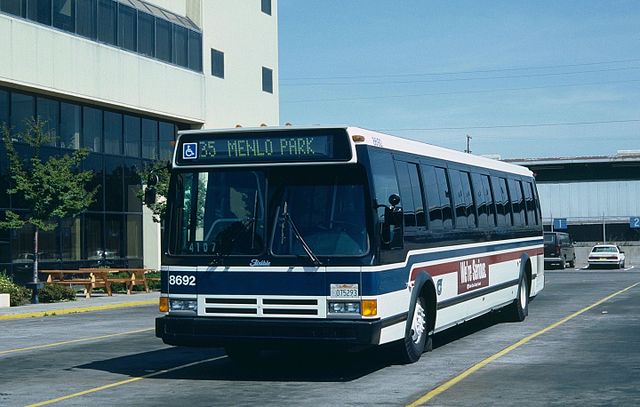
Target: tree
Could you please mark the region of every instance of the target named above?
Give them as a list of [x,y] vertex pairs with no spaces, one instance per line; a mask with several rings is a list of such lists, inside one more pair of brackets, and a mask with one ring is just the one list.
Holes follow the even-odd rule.
[[[154,187],[157,195],[157,198],[154,203],[144,203],[153,212],[153,221],[157,223],[161,223],[164,221],[166,213],[166,198],[168,194],[170,174],[170,162],[159,160],[145,166],[139,174],[143,183],[147,183],[151,175],[157,176],[157,182]],[[141,189],[138,194],[138,197],[144,201],[144,190]]]
[[[49,145],[56,139],[50,131],[45,131],[45,122],[38,119],[27,120],[26,129],[21,133],[11,135],[10,129],[5,126],[2,129],[2,136],[9,164],[9,176],[11,180],[11,186],[6,193],[10,195],[19,195],[25,203],[26,212],[5,211],[5,220],[0,220],[0,228],[18,229],[30,224],[34,229],[34,254],[33,273],[34,303],[38,302],[37,290],[38,286],[38,243],[40,231],[53,231],[60,220],[81,213],[93,202],[97,187],[92,191],[87,191],[86,186],[93,176],[92,171],[79,171],[79,165],[88,154],[88,150],[82,149],[60,156],[52,156],[44,159],[41,154],[42,147]],[[23,157],[16,151],[15,142],[22,142],[29,146],[29,157]]]

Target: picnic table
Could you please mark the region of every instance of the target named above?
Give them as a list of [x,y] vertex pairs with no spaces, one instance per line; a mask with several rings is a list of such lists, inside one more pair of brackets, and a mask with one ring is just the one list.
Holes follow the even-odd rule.
[[[72,286],[79,285],[84,287],[84,294],[86,298],[90,298],[94,288],[104,288],[108,296],[112,296],[112,283],[124,283],[126,287],[128,295],[132,294],[133,287],[137,285],[143,286],[146,292],[150,292],[148,282],[157,279],[146,277],[146,273],[153,271],[152,269],[140,268],[81,268],[72,270],[42,270],[42,272],[48,274],[47,283]],[[115,275],[121,273],[127,273],[127,276]]]

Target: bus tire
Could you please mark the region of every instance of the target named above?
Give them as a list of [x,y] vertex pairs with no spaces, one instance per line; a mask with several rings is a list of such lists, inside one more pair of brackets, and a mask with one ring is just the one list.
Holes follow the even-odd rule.
[[509,321],[518,322],[524,321],[524,320],[528,314],[529,294],[528,281],[524,273],[521,273],[520,280],[518,286],[518,291],[516,299],[508,307],[507,314]]
[[404,338],[397,343],[397,354],[399,361],[403,364],[409,364],[418,361],[423,353],[432,349],[432,339],[428,331],[427,317],[425,300],[422,297],[418,296],[411,316],[407,321]]

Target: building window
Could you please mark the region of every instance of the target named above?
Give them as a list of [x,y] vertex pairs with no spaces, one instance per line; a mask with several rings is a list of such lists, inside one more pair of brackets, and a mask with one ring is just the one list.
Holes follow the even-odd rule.
[[49,133],[52,139],[47,145],[56,146],[56,141],[59,123],[59,113],[60,105],[58,101],[52,99],[37,97],[36,113],[38,118],[42,123],[44,132]]
[[166,21],[156,19],[156,57],[167,62],[171,62],[172,54],[172,24]]
[[34,21],[47,25],[51,25],[51,19],[52,7],[51,0],[27,0],[27,18]]
[[109,154],[122,155],[122,115],[117,113],[109,112],[104,112],[104,152]]
[[148,119],[142,119],[142,123],[141,127],[142,131],[142,157],[148,159],[154,160],[158,158],[158,125],[157,121]]
[[189,69],[191,69],[198,72],[202,71],[202,38],[200,33],[193,31],[189,30],[188,37],[189,59]]
[[270,68],[262,67],[262,90],[269,93],[273,93],[273,72]]
[[120,4],[118,8],[118,45],[123,48],[132,51],[137,51],[137,22],[136,9]]
[[88,107],[83,107],[83,121],[82,142],[82,146],[94,152],[102,152],[103,119],[101,110]]
[[184,67],[188,67],[188,33],[186,28],[174,25],[173,30],[174,37],[173,58],[173,62],[178,65]]
[[35,111],[35,100],[34,96],[13,92],[11,94],[11,112],[10,125],[13,134],[20,133],[24,131],[27,127],[28,120],[34,119]]
[[110,0],[98,0],[97,27],[97,38],[99,41],[114,45],[116,44],[117,29],[117,12],[116,3]]
[[141,143],[141,125],[140,118],[132,116],[124,115],[124,152],[126,156],[136,157],[140,157]]
[[155,55],[155,34],[154,17],[146,13],[138,12],[138,52],[144,55],[152,57]]
[[18,16],[23,16],[22,9],[23,0],[0,0],[0,11],[4,12]]
[[77,18],[76,23],[76,31],[79,35],[96,40],[96,28],[97,8],[97,4],[96,0],[76,0],[76,14]]
[[268,15],[272,15],[272,9],[271,0],[261,0],[261,11],[266,14]]
[[171,160],[174,148],[173,143],[175,139],[176,128],[174,124],[165,122],[159,122],[159,158],[162,160]]
[[80,145],[80,134],[81,112],[81,107],[78,105],[62,102],[60,108],[60,129],[58,133],[61,148],[78,149]]
[[211,73],[212,75],[220,78],[224,78],[224,53],[215,49],[211,49]]
[[75,11],[76,9],[75,0],[53,0],[53,26],[69,32],[75,32]]
[[9,125],[9,105],[10,107],[9,98],[9,93],[0,89],[0,130],[4,127]]

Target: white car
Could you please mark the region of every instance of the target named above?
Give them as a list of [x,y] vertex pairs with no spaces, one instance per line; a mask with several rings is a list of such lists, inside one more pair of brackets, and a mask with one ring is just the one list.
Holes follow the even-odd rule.
[[625,268],[625,254],[617,245],[605,244],[594,245],[588,257],[588,263],[590,267],[601,265],[616,266],[619,268]]

